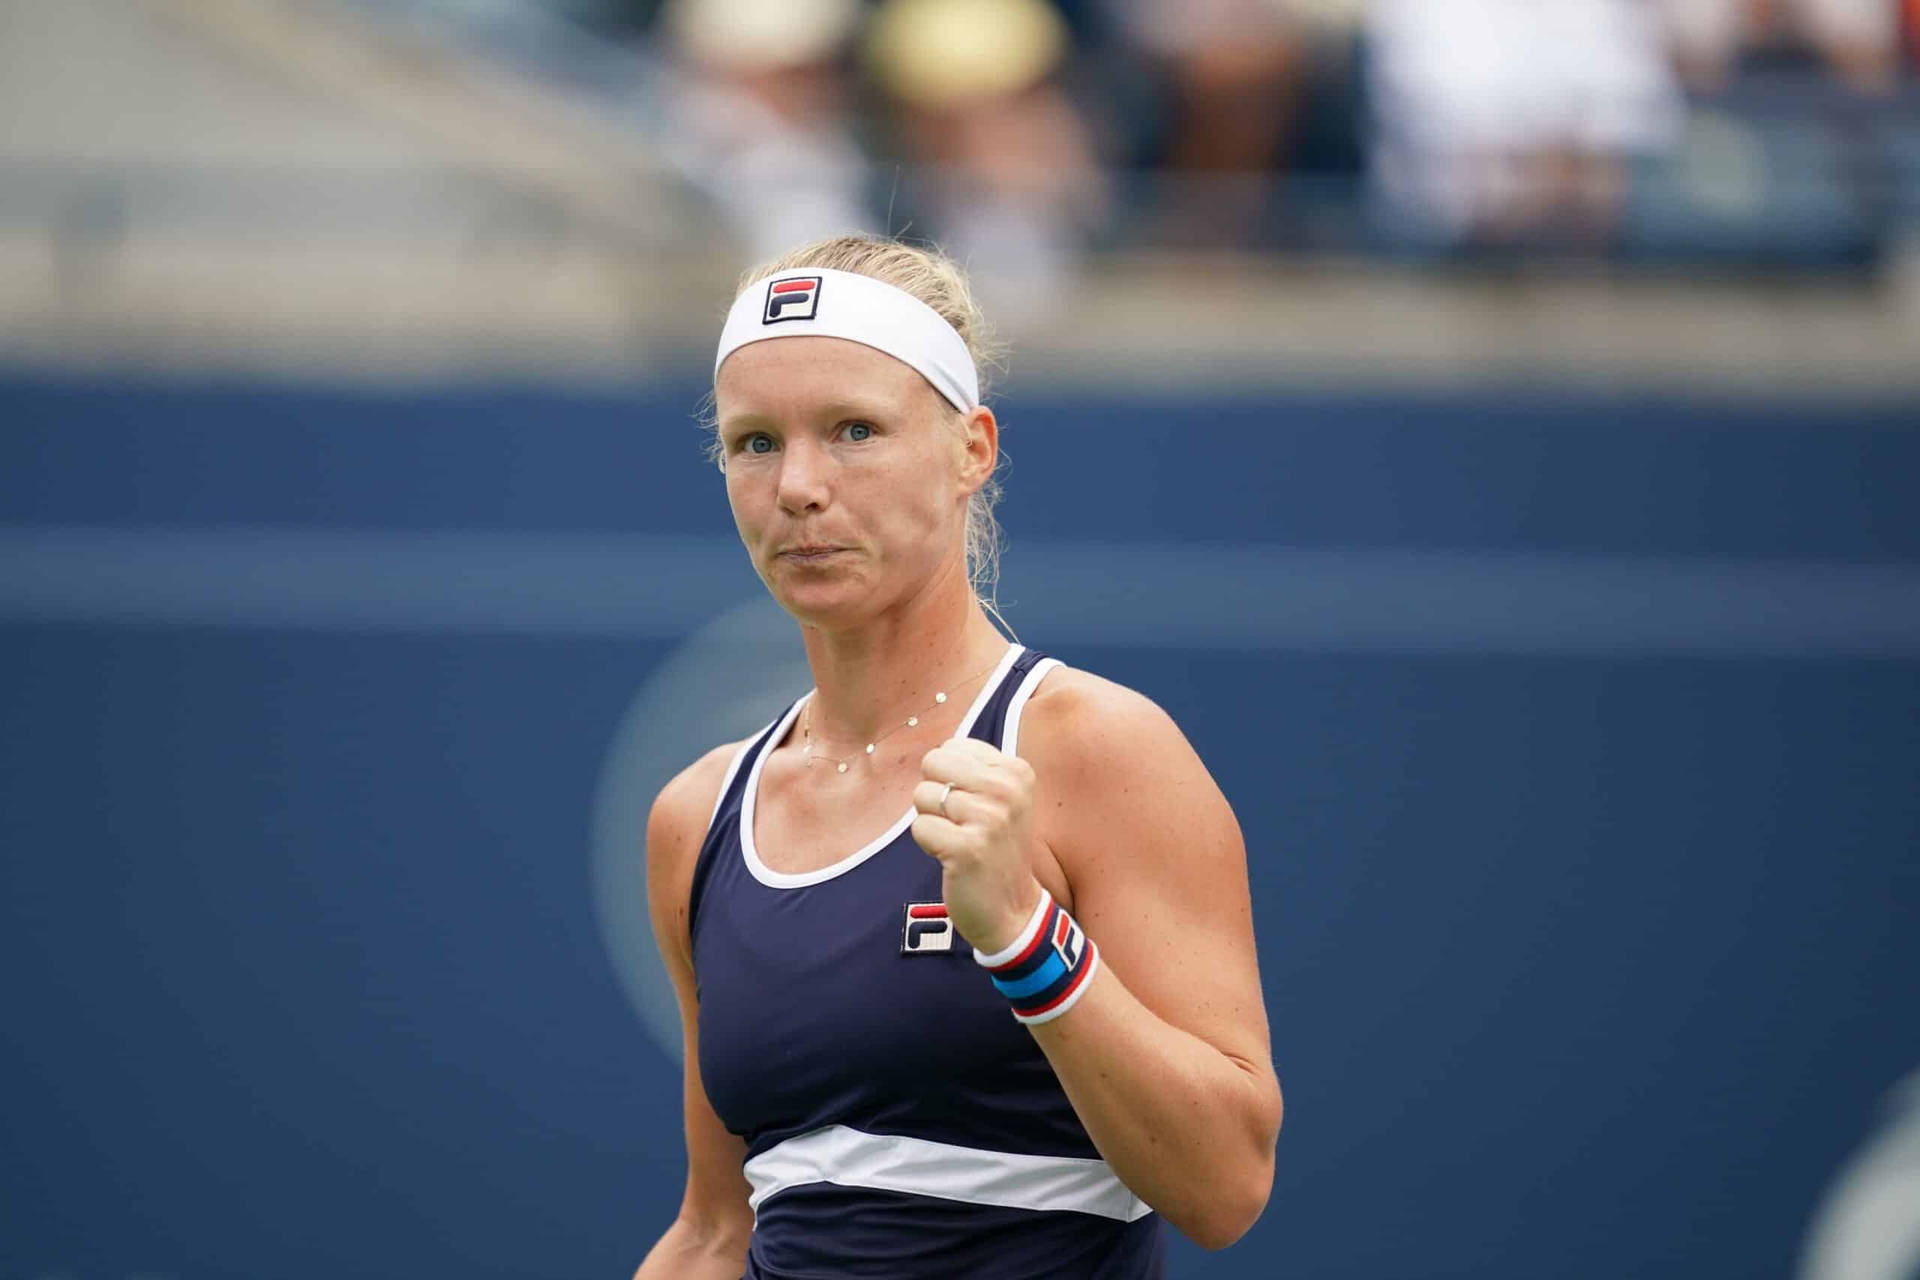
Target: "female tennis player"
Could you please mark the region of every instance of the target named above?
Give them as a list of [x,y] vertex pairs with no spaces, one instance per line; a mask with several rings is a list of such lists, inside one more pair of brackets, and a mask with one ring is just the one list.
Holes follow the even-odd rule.
[[1141,695],[1006,640],[975,585],[992,560],[997,418],[980,400],[978,315],[959,270],[946,258],[892,241],[850,237],[809,246],[750,274],[725,323],[714,374],[716,446],[739,536],[771,595],[796,619],[816,687],[750,740],[716,748],[661,791],[647,830],[650,914],[681,1004],[685,1043],[684,1112],[689,1173],[679,1214],[639,1268],[637,1280],[835,1277],[1137,1280],[1162,1274],[1160,1218],[1213,1249],[1238,1240],[1265,1208],[1282,1110],[1257,970],[1242,836],[1227,802],[1171,718]]

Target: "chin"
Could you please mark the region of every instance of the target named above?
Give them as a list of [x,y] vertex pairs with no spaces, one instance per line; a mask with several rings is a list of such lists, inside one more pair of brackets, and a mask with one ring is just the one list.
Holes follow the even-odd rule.
[[828,598],[824,593],[802,592],[783,595],[776,594],[775,600],[787,613],[804,626],[824,630],[838,630],[857,625],[868,617],[872,612],[863,599]]
[[834,628],[855,623],[871,612],[873,594],[870,584],[850,576],[835,575],[796,579],[792,576],[767,584],[774,600],[788,613],[804,625]]

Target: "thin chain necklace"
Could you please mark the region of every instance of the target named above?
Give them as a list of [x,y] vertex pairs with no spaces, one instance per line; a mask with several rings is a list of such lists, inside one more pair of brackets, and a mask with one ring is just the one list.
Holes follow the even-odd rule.
[[[803,741],[802,755],[804,763],[810,768],[816,761],[833,762],[838,773],[848,773],[851,762],[863,756],[872,757],[878,745],[889,737],[903,729],[918,726],[922,717],[950,701],[947,691],[937,691],[932,702],[865,744],[863,753],[847,757],[837,757],[829,754],[815,744],[811,737],[810,729],[812,700],[810,696],[802,719]],[[957,687],[964,690],[999,665],[998,657],[994,664],[963,680]]]

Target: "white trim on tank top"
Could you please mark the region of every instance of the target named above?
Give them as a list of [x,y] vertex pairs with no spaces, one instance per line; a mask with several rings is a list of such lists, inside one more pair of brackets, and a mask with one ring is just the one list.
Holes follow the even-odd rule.
[[710,814],[707,830],[710,832],[726,799],[726,795],[755,741],[774,726],[771,723],[759,732],[742,742],[733,755]]
[[[823,868],[804,873],[782,873],[769,868],[760,860],[753,834],[757,793],[763,764],[775,745],[779,743],[814,691],[810,691],[783,715],[763,750],[755,757],[743,791],[739,831],[743,861],[755,879],[769,888],[799,888],[821,883],[851,871],[894,841],[910,827],[918,812],[911,806],[887,830],[859,850]],[[1011,644],[981,689],[952,738],[965,738],[1023,650],[1023,645]]]
[[1001,750],[1010,755],[1016,755],[1020,722],[1026,704],[1037,690],[1040,683],[1050,671],[1063,665],[1058,659],[1046,658],[1035,664],[1026,674],[1010,699],[1005,715],[1002,737]]

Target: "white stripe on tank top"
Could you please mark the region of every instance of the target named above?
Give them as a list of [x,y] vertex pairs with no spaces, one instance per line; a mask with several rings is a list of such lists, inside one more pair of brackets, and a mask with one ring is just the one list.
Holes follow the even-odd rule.
[[1153,1211],[1122,1183],[1103,1159],[1029,1155],[972,1148],[902,1136],[873,1134],[840,1125],[829,1125],[786,1140],[744,1163],[744,1173],[753,1189],[749,1202],[755,1213],[766,1199],[792,1187],[820,1183],[904,1193],[975,1204],[1040,1211],[1074,1211],[1131,1223]]

